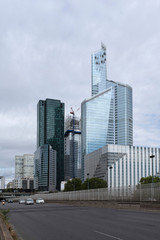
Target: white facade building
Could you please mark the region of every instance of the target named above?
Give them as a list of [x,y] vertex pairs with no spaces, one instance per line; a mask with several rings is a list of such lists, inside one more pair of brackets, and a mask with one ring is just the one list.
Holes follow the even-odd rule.
[[34,176],[34,155],[32,154],[25,154],[22,156],[15,156],[15,176],[16,180],[18,178],[33,178]]
[[[136,146],[117,145],[109,144],[85,156],[85,180],[89,175],[89,178],[96,177],[106,180],[108,184],[108,188],[109,187],[134,186],[138,184],[140,179],[143,177],[152,176],[157,176],[160,172],[160,148],[156,148]],[[150,158],[153,154],[155,158]]]
[[16,189],[21,189],[22,187],[22,179],[20,178],[15,178],[12,182],[13,184],[13,188]]
[[26,177],[22,178],[15,178],[12,182],[12,187],[15,189],[25,189],[23,190],[29,189],[33,190],[34,188],[34,178],[29,177],[31,178],[29,178]]
[[4,176],[0,176],[0,189],[5,189],[5,177]]

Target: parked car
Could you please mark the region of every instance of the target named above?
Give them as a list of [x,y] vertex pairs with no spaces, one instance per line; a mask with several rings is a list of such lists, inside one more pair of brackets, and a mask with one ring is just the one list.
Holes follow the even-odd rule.
[[34,204],[34,200],[32,198],[28,198],[25,202],[26,205],[33,205]]
[[25,200],[24,199],[20,199],[19,202],[19,204],[25,204]]
[[8,199],[8,203],[13,203],[13,199]]
[[40,198],[39,197],[36,201],[36,204],[44,204],[45,203],[44,199]]

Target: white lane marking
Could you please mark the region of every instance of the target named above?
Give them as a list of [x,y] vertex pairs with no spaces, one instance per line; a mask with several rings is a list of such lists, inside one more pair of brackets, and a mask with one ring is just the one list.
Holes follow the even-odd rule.
[[124,240],[122,239],[111,235],[101,232],[95,230],[94,232],[98,233],[99,234],[113,238],[119,240]]

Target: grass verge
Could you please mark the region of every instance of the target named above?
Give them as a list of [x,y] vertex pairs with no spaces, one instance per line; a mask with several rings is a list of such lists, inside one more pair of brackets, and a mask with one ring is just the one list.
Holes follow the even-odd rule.
[[9,209],[5,210],[6,209],[2,210],[1,208],[0,212],[0,216],[3,220],[7,227],[11,235],[14,240],[19,240],[19,239],[15,231],[12,227],[10,223],[9,222],[9,216],[8,218]]

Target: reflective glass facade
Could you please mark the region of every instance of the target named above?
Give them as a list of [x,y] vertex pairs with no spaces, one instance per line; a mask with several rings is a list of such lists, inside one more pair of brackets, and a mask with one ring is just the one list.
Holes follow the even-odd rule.
[[83,133],[82,138],[82,142],[83,154],[87,154],[96,150],[100,148],[108,143],[114,143],[114,128],[113,107],[113,94],[112,89],[109,89],[105,91],[86,101],[82,102],[82,131]]
[[[72,178],[81,178],[81,129],[81,121],[79,117],[74,116],[74,118],[68,115],[65,121],[65,125],[64,144],[64,151],[65,155],[64,162],[64,180],[68,180]],[[74,135],[73,132],[73,128],[74,130]]]
[[45,144],[44,145],[38,148],[34,155],[35,167],[35,176],[36,188],[42,191],[46,191],[44,190],[50,191],[50,190],[54,191],[56,187],[56,151],[52,149],[51,145]]
[[100,50],[96,52],[91,55],[91,68],[92,88],[92,96],[101,92],[102,90],[103,92],[106,88],[106,80],[107,76],[106,65],[106,47],[102,44],[101,43],[101,48]]
[[37,108],[37,147],[39,147],[43,145],[44,144],[50,144],[55,151],[56,149],[57,155],[57,189],[60,189],[60,182],[64,180],[64,104],[63,102],[62,104],[60,100],[50,99],[46,99],[45,101],[41,100],[39,102]]
[[107,88],[112,88],[112,89],[114,93],[114,117],[115,127],[115,131],[114,136],[115,134],[115,139],[114,143],[116,144],[127,145],[133,145],[133,118],[132,99],[132,89],[129,85],[125,85],[117,82],[107,80]]
[[[65,153],[64,162],[64,180],[68,180],[67,181],[72,178],[80,178],[81,180],[81,131],[76,130],[75,132],[74,130],[74,144],[73,141],[73,130],[67,130],[65,133],[64,141],[65,141],[64,149]],[[73,159],[73,155],[74,153],[74,157]],[[74,151],[73,149],[74,146]]]
[[107,80],[108,89],[102,92],[83,102],[81,107],[82,125],[82,167],[84,170],[84,156],[108,144],[112,144],[133,145],[133,131],[132,100],[132,89],[130,86],[122,84]]

